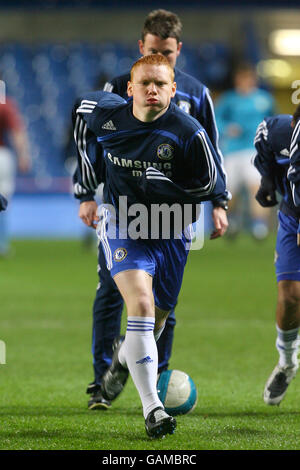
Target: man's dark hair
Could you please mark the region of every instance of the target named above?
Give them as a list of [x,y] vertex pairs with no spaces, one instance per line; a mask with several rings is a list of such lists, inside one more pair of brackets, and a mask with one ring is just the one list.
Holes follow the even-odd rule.
[[145,20],[144,25],[142,32],[141,38],[143,42],[145,38],[146,34],[151,34],[156,35],[162,39],[166,39],[169,37],[175,38],[179,43],[182,28],[182,24],[180,19],[176,14],[166,10],[162,9],[157,9],[149,13]]
[[300,104],[299,104],[296,109],[293,115],[293,119],[292,120],[295,126],[297,122],[300,118]]

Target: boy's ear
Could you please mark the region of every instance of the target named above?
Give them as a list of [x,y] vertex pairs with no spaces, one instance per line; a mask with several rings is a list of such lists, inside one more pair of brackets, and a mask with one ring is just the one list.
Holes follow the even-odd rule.
[[127,92],[128,96],[130,96],[131,98],[132,94],[132,86],[131,81],[128,81],[127,84]]

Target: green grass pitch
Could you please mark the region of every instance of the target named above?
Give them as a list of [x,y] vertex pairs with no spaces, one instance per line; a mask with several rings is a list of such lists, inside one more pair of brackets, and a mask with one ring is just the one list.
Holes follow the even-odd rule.
[[173,352],[170,368],[177,368],[190,374],[198,388],[198,405],[190,415],[178,417],[178,426],[174,435],[158,441],[149,440],[146,436],[139,398],[131,380],[111,409],[105,412],[88,411],[85,387],[92,380],[91,333],[91,309],[97,283],[96,264],[96,253],[85,251],[79,241],[14,241],[15,257],[0,261],[0,339],[6,342],[8,363],[0,366],[0,449],[45,449],[144,450],[279,450],[300,449],[300,397],[299,376],[293,381],[280,407],[268,407],[263,403],[262,393],[265,382],[277,361],[275,346],[275,321],[276,285],[273,267],[274,237],[265,242],[256,243],[244,235],[234,243],[224,240],[205,241],[204,249],[190,253],[177,309],[177,322]]

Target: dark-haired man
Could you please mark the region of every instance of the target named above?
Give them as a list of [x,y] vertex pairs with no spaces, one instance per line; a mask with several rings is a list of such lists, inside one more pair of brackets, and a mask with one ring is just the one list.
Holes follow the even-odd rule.
[[[181,51],[182,45],[180,38],[182,27],[181,21],[177,15],[165,10],[160,9],[153,11],[146,17],[141,37],[138,43],[140,52],[143,56],[155,53],[164,55],[175,72],[174,80],[177,85],[176,92],[172,100],[176,105],[199,121],[205,129],[223,167],[222,156],[218,147],[218,134],[215,122],[213,107],[208,89],[198,80],[176,68],[176,61]],[[123,301],[117,289],[106,268],[102,251],[100,247],[98,257],[98,268],[99,282],[93,309],[93,328],[92,343],[93,363],[95,379],[87,388],[87,393],[92,394],[88,404],[89,409],[106,409],[111,405],[101,397],[100,386],[103,374],[110,363],[112,355],[112,343],[115,337],[119,334]],[[168,368],[172,347],[174,333],[175,317],[173,309],[168,318],[162,335],[158,343],[159,362],[158,373]],[[86,191],[76,184],[77,191],[76,195],[80,200],[79,216],[86,225],[95,227],[97,205],[94,199],[94,193]],[[130,79],[130,74],[128,73],[116,78],[104,86],[104,90],[118,94],[129,102],[132,98],[127,95],[127,84]]]
[[[298,361],[300,314],[300,241],[299,236],[300,202],[299,194],[300,168],[300,153],[298,147],[300,123],[300,106],[298,106],[293,116],[289,115],[278,115],[264,119],[258,127],[254,143],[257,153],[253,162],[261,175],[261,185],[255,197],[262,207],[271,207],[277,205],[276,190],[282,197],[277,217],[279,221],[275,255],[275,263],[278,291],[276,314],[276,328],[277,332],[276,345],[279,355],[279,360],[266,383],[263,396],[265,403],[269,405],[279,405],[286,394],[287,388],[291,381],[295,376],[299,365]],[[291,187],[289,180],[293,181]]]

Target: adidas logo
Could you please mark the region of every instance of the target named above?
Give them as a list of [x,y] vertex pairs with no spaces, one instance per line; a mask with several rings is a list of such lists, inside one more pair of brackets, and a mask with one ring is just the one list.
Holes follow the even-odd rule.
[[289,151],[286,147],[284,150],[283,148],[280,152],[280,154],[285,156],[289,156]]
[[150,356],[146,356],[146,357],[138,361],[136,361],[136,364],[142,364],[149,363],[153,362],[153,361]]
[[109,130],[116,130],[116,128],[113,122],[111,120],[107,122],[102,125],[102,129]]

